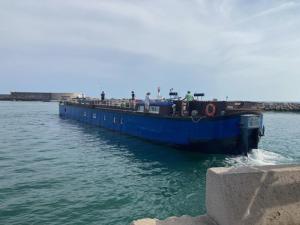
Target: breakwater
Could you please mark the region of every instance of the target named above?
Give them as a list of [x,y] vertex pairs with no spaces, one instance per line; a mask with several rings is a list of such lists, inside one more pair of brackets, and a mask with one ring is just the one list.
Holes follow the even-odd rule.
[[286,102],[265,102],[261,103],[261,104],[264,111],[270,111],[287,112],[300,112],[300,103]]
[[12,92],[9,94],[0,94],[0,100],[5,101],[56,101],[65,100],[78,97],[82,95],[83,94],[77,93],[60,93],[42,92]]
[[300,165],[278,165],[276,166],[262,166],[230,168],[218,167],[220,168],[212,168],[208,170],[206,180],[206,204],[207,214],[202,216],[194,217],[185,216],[181,217],[172,217],[162,221],[155,219],[144,219],[132,222],[132,225],[230,225],[277,225],[281,224],[290,225],[295,225],[300,224]]

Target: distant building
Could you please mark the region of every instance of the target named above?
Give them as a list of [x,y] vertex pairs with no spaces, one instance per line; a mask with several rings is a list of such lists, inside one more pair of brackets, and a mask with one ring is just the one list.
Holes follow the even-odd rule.
[[80,97],[84,94],[80,93],[51,93],[51,100],[54,101],[65,100],[73,98]]

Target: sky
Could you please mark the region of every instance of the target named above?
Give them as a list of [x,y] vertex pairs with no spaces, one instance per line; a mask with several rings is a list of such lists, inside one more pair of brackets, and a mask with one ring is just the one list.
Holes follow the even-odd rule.
[[99,96],[101,91],[105,91],[108,97],[128,97],[133,89],[140,99],[149,91],[155,96],[157,87],[160,87],[165,97],[171,87],[183,95],[189,90],[193,92],[205,92],[206,99],[217,98],[222,101],[227,95],[229,100],[288,101],[300,101],[300,1],[266,0],[63,0],[0,0],[0,93],[8,93],[12,91],[77,92],[82,92],[89,96]]

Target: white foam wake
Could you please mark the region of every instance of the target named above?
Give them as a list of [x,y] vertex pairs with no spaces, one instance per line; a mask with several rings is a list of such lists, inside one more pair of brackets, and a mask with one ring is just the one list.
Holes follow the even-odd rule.
[[282,164],[291,162],[291,159],[277,153],[261,149],[254,149],[247,155],[249,156],[240,156],[228,159],[228,162],[234,166],[249,165],[271,165]]
[[275,164],[282,163],[289,161],[289,159],[277,153],[265,150],[259,149],[253,149],[251,153],[249,154],[248,155],[248,159],[251,163],[252,162],[257,165],[271,165]]

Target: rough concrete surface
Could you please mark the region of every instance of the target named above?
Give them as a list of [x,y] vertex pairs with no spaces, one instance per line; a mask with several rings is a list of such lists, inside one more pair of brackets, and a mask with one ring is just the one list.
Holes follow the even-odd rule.
[[192,217],[188,216],[176,217],[171,217],[165,220],[150,219],[146,219],[138,220],[133,222],[132,225],[218,225],[212,221],[208,216],[204,215],[205,216]]
[[300,166],[264,166],[260,167],[226,168],[213,168],[209,169],[207,174],[206,195],[206,202],[207,214],[212,218],[220,225],[300,225]]
[[131,225],[300,225],[300,165],[282,165],[280,166],[240,167],[238,168],[212,168],[208,170],[206,181],[206,201],[207,215],[196,217],[182,216],[184,217],[171,217],[162,221],[155,219],[146,219],[135,221]]

